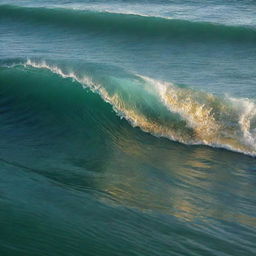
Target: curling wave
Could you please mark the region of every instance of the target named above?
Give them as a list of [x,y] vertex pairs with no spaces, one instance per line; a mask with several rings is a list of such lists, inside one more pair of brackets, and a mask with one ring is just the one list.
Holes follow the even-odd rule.
[[100,95],[103,100],[111,104],[114,110],[120,118],[124,118],[134,127],[138,127],[142,130],[156,136],[168,138],[172,140],[187,144],[200,144],[224,148],[254,156],[256,155],[256,106],[254,101],[250,99],[234,98],[226,96],[224,97],[219,97],[212,94],[178,86],[168,82],[158,81],[154,79],[136,74],[127,73],[117,76],[110,72],[103,72],[97,69],[80,70],[51,62],[29,60],[24,63],[12,66],[11,69],[15,69],[21,67],[26,70],[47,70],[56,74],[64,78],[70,78]]

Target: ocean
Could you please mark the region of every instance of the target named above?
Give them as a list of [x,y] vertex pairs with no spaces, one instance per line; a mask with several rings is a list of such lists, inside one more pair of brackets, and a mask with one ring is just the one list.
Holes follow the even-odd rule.
[[256,2],[252,0],[126,0],[97,1],[93,0],[0,0],[0,231],[0,256],[7,256],[236,256],[256,256]]

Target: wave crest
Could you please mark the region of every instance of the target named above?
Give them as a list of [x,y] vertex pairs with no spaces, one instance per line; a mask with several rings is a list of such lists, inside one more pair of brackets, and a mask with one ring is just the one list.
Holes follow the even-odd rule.
[[120,118],[124,118],[134,127],[138,127],[142,130],[156,136],[168,138],[172,140],[187,144],[200,144],[224,148],[254,156],[256,155],[256,105],[254,101],[249,99],[227,97],[219,97],[212,94],[187,88],[180,87],[168,82],[158,81],[151,78],[135,74],[122,78],[109,75],[100,79],[88,73],[87,74],[85,69],[82,73],[70,68],[68,71],[58,65],[50,64],[45,61],[35,61],[29,60],[22,64],[24,67],[29,68],[46,69],[64,78],[70,78],[78,82],[84,87],[89,87],[92,91],[97,93],[107,102],[111,104],[114,110]]
[[133,35],[141,39],[143,36],[173,40],[180,39],[185,39],[190,41],[213,40],[221,40],[251,42],[256,42],[256,33],[255,28],[242,26],[231,26],[206,22],[193,22],[185,20],[170,19],[168,18],[152,16],[145,16],[133,14],[85,11],[60,8],[54,8],[50,9],[46,8],[25,7],[21,7],[9,5],[0,5],[0,16],[34,23],[44,23],[66,27],[69,26],[88,31],[100,31],[106,33],[120,33],[129,37]]

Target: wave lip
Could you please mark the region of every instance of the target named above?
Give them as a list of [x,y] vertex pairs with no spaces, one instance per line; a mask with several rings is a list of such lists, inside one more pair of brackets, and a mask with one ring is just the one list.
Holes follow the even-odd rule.
[[254,101],[249,99],[227,97],[218,97],[212,94],[178,86],[168,82],[158,81],[151,78],[135,74],[122,78],[107,74],[98,76],[97,72],[90,73],[85,70],[79,71],[70,67],[66,69],[60,65],[44,61],[35,61],[29,60],[21,65],[26,68],[46,69],[58,75],[63,78],[70,78],[78,82],[83,86],[99,94],[103,100],[110,104],[118,116],[127,120],[133,127],[137,127],[146,132],[158,137],[163,137],[186,144],[194,145],[199,144],[223,148],[253,156],[256,156],[256,105]]
[[204,39],[205,40],[222,40],[233,41],[256,42],[256,31],[254,27],[236,26],[230,26],[206,22],[193,22],[185,20],[170,19],[162,17],[146,16],[131,14],[105,12],[87,11],[60,8],[22,7],[7,5],[0,5],[0,16],[10,18],[16,20],[20,20],[35,23],[46,23],[48,24],[69,27],[90,31],[99,31],[112,33],[112,32],[138,36],[146,36],[158,38],[179,39],[193,40],[196,41]]

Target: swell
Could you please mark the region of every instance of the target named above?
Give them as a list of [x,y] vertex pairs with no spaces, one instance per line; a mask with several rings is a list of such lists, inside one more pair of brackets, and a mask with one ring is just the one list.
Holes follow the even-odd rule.
[[[104,132],[119,130],[119,136],[125,136],[120,129],[123,125],[111,111],[110,105],[118,116],[127,120],[133,127],[137,127],[146,132],[158,137],[163,137],[186,144],[200,144],[224,148],[254,156],[256,155],[256,103],[252,100],[227,97],[218,97],[211,94],[182,87],[166,82],[156,80],[136,74],[113,72],[113,70],[105,70],[98,67],[78,69],[74,67],[43,61],[32,61],[28,60],[22,64],[13,66],[9,68],[2,68],[0,76],[1,85],[8,77],[9,83],[14,83],[13,78],[26,84],[25,77],[34,78],[28,83],[37,84],[45,77],[44,84],[48,84],[49,74],[54,73],[54,80],[49,84],[58,88],[53,96],[57,99],[65,98],[72,93],[73,81],[87,89],[90,88],[89,95],[84,102],[81,97],[77,103],[76,99],[81,92],[68,103],[63,105],[63,101],[54,100],[53,108],[58,110],[58,116],[64,116],[62,123],[74,122],[79,114],[85,117],[76,124],[82,127],[87,132],[97,130],[99,126]],[[39,98],[44,94],[43,101],[48,101],[49,96],[44,91],[40,91],[30,102],[21,98],[18,102],[19,109],[26,107],[35,109]],[[60,87],[64,81],[70,85],[68,94],[64,94]],[[98,93],[104,101],[92,100]],[[23,76],[18,75],[13,77],[14,72],[22,72]],[[88,104],[91,111],[87,112]],[[69,119],[65,118],[67,112]],[[23,87],[19,85],[21,92]]]
[[131,36],[165,38],[171,39],[202,40],[224,40],[233,41],[256,42],[256,32],[255,28],[242,26],[230,26],[219,24],[204,22],[193,22],[185,20],[170,19],[151,16],[143,16],[131,14],[85,11],[57,8],[53,9],[45,8],[40,8],[22,7],[7,5],[0,5],[0,18],[6,17],[15,20],[20,20],[29,22],[33,24],[44,23],[52,25],[57,25],[63,27],[70,27],[80,29],[87,31],[100,31],[106,33],[119,33]]

